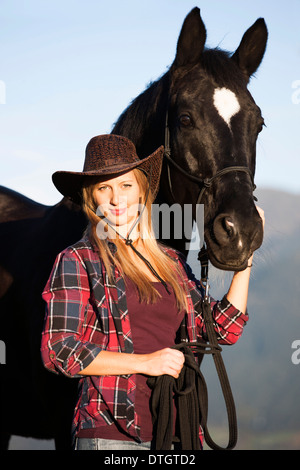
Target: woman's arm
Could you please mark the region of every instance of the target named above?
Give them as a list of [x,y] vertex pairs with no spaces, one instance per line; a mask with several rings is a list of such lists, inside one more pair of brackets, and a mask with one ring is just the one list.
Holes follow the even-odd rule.
[[167,348],[148,354],[131,354],[106,351],[101,351],[93,361],[84,369],[78,374],[83,375],[94,375],[98,376],[111,375],[123,375],[139,373],[151,376],[157,376],[166,374],[178,378],[180,372],[184,363],[184,356],[182,352],[171,348]]
[[233,276],[228,292],[226,296],[227,300],[233,305],[235,306],[235,308],[244,313],[246,313],[247,307],[248,293],[250,276],[253,254],[248,262],[248,266],[245,270],[240,272],[236,272]]
[[[248,292],[250,276],[252,263],[253,259],[253,254],[248,261],[248,266],[245,270],[240,272],[236,272],[233,277],[229,290],[226,296],[229,302],[235,306],[239,310],[244,313],[246,313],[248,296]],[[257,209],[262,219],[263,225],[263,229],[265,222],[264,212],[261,208],[257,207]]]
[[96,340],[90,341],[89,333],[83,337],[83,328],[89,308],[93,308],[89,305],[90,294],[90,286],[88,277],[82,261],[75,250],[69,248],[58,254],[49,278],[42,295],[46,305],[46,312],[41,341],[41,354],[44,365],[49,371],[70,377],[74,377],[97,357],[106,341],[105,335],[100,330],[94,329],[89,330]]
[[105,343],[99,330],[96,342],[89,341],[88,337],[83,340],[82,335],[82,326],[85,322],[86,306],[89,302],[90,290],[87,274],[80,259],[71,250],[67,250],[58,256],[51,275],[43,293],[43,297],[47,305],[45,322],[42,335],[41,350],[42,357],[45,367],[56,373],[60,372],[68,376],[93,375],[126,375],[136,373],[140,373],[153,376],[168,374],[177,378],[184,363],[184,355],[179,351],[168,348],[163,349],[150,354],[130,354],[106,351],[103,347]]

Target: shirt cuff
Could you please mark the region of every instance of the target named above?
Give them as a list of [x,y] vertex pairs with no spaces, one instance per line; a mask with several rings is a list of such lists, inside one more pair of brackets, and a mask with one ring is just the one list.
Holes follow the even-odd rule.
[[241,326],[244,326],[249,319],[248,312],[244,313],[236,308],[232,303],[231,304],[225,295],[222,300],[219,303],[219,310],[227,316],[231,318],[239,318],[242,324]]
[[85,369],[97,356],[102,350],[102,348],[96,345],[89,343],[82,344],[80,348],[72,354],[70,354],[70,349],[65,345],[62,347],[57,345],[53,345],[52,348],[45,348],[41,350],[43,360],[45,367],[51,371],[65,375],[74,378],[82,378],[82,375],[78,373]]

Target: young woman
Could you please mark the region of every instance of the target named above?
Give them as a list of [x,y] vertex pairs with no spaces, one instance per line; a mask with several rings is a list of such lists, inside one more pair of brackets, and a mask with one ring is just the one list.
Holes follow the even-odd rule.
[[[52,372],[80,378],[78,401],[74,416],[73,429],[76,449],[150,449],[152,437],[152,423],[149,405],[151,391],[147,385],[147,377],[167,374],[177,379],[184,364],[184,353],[173,348],[176,340],[196,342],[200,338],[205,339],[203,319],[193,308],[202,297],[202,287],[195,279],[184,259],[179,253],[158,243],[153,233],[151,221],[151,205],[157,193],[163,157],[163,146],[141,161],[137,155],[134,145],[126,138],[114,135],[95,136],[87,146],[83,172],[55,172],[53,181],[59,191],[77,202],[81,202],[89,222],[88,227],[82,239],[58,255],[43,294],[46,305],[46,315],[41,348],[44,364]],[[248,318],[246,311],[249,279],[252,261],[251,257],[248,268],[234,275],[227,295],[220,301],[212,301],[213,314],[220,344],[232,344],[237,341]]]

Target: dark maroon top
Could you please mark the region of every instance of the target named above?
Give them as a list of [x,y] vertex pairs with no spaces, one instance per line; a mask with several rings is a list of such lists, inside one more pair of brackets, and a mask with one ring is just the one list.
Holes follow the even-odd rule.
[[[128,312],[129,312],[132,334],[134,349],[135,353],[140,354],[151,353],[167,347],[172,347],[175,343],[176,333],[183,318],[183,314],[179,314],[177,309],[175,296],[172,290],[170,290],[171,294],[167,293],[163,285],[159,282],[155,282],[155,287],[162,296],[157,303],[151,304],[139,303],[137,290],[131,281],[127,281],[126,285]],[[148,377],[140,374],[137,377],[137,385],[135,405],[135,410],[140,419],[141,427],[141,439],[144,441],[152,440],[152,421],[149,403],[151,392],[146,383]]]
[[[155,304],[140,303],[137,290],[134,284],[130,279],[126,278],[126,296],[132,334],[134,353],[139,354],[145,354],[154,352],[167,347],[172,347],[175,343],[176,333],[183,318],[183,313],[178,313],[175,296],[170,288],[170,294],[167,293],[164,287],[159,281],[155,283],[155,287],[162,296]],[[151,391],[146,383],[148,376],[137,374],[136,387],[135,410],[139,417],[141,436],[142,441],[152,441],[152,421],[151,412],[149,406]],[[85,430],[80,432],[78,437],[97,437],[101,438],[125,440],[130,439],[130,437],[118,431],[117,427],[112,425],[102,428]]]

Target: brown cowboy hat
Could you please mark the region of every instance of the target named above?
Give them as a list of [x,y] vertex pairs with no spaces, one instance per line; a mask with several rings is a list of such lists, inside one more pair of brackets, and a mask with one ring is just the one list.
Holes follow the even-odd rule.
[[144,159],[140,159],[137,154],[135,146],[130,140],[125,137],[112,134],[95,136],[90,140],[86,148],[84,167],[82,172],[60,171],[55,172],[52,176],[53,183],[61,194],[72,199],[76,204],[81,204],[81,190],[87,178],[96,176],[100,177],[118,175],[122,174],[137,168],[143,171],[150,178],[150,188],[154,198],[158,190],[164,150],[163,146],[159,147],[156,151]]

